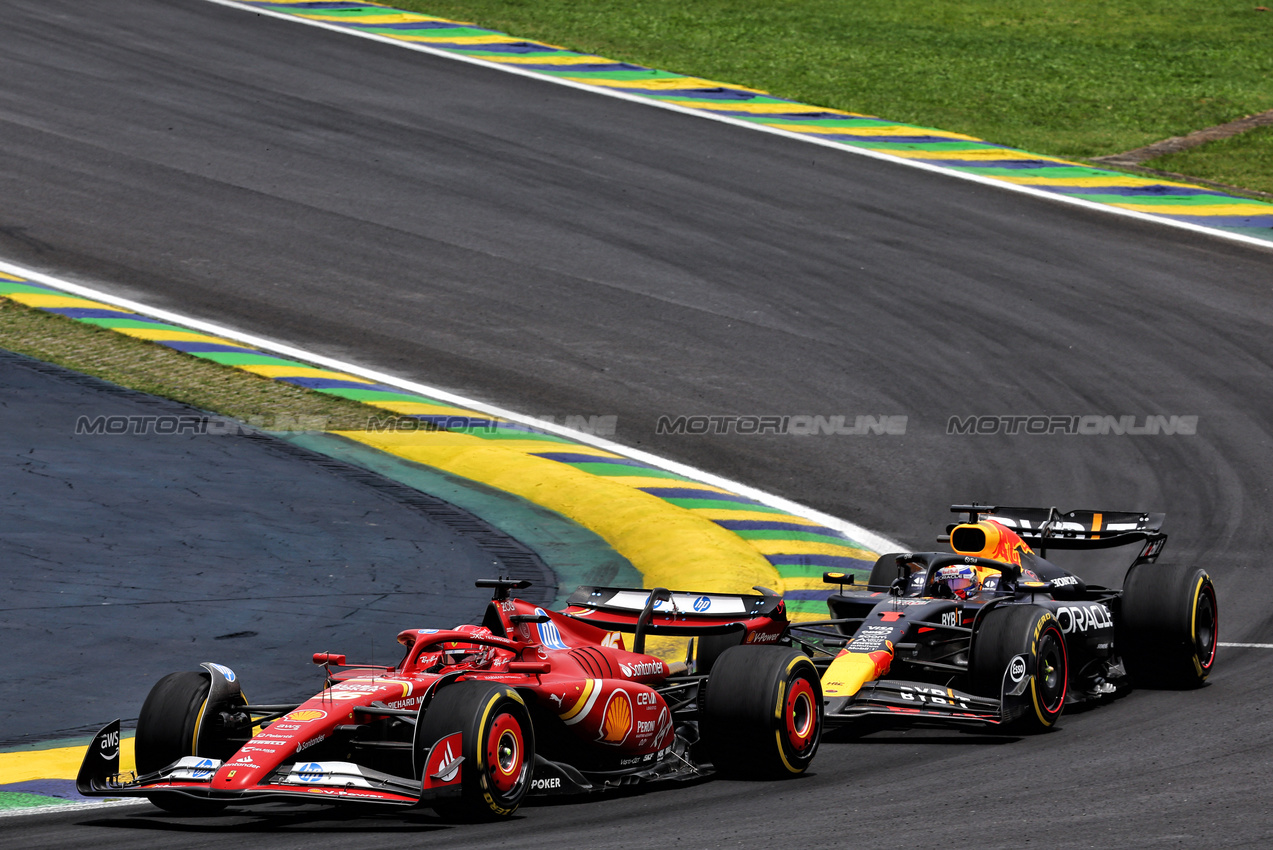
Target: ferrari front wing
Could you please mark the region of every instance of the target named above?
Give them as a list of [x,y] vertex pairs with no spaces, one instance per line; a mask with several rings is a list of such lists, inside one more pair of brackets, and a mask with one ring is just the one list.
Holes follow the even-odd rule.
[[348,802],[402,806],[426,805],[437,799],[459,795],[462,768],[461,734],[457,732],[440,739],[428,752],[423,779],[418,780],[390,775],[350,762],[331,761],[286,763],[269,772],[260,782],[243,789],[226,790],[213,788],[213,779],[224,766],[220,760],[187,755],[159,770],[145,774],[119,773],[120,724],[117,719],[98,732],[87,751],[76,781],[77,791],[84,796],[121,797],[147,797],[159,793],[174,793],[197,799],[244,804],[282,800],[335,803]]

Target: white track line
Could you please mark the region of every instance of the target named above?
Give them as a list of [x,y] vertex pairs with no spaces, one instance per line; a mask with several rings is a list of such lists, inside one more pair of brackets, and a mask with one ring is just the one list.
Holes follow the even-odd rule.
[[854,524],[749,486],[720,477],[697,468],[530,417],[434,387],[317,354],[306,350],[116,296],[11,263],[0,261],[0,271],[87,298],[114,305],[175,324],[238,341],[244,344],[354,375],[532,427],[639,461],[654,467],[716,486],[782,511],[804,517],[841,532],[863,547],[879,552],[908,550],[905,546]]
[[405,42],[387,36],[356,30],[330,23],[301,18],[294,15],[245,5],[234,0],[205,0],[211,3],[371,40],[415,51],[596,94],[766,133],[899,165],[905,166],[1077,207],[1212,236],[1273,251],[1273,243],[1245,235],[1102,204],[1023,185],[1008,183],[991,178],[837,143],[812,136],[748,122],[628,93],[544,75],[538,73],[454,53],[413,42]]
[[1246,643],[1224,642],[1217,642],[1217,646],[1221,647],[1240,648],[1250,648],[1273,649],[1273,644],[1267,643]]

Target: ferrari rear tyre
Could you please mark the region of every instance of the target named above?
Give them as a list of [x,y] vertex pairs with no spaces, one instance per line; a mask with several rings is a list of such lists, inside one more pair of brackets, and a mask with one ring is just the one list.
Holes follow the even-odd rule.
[[706,683],[700,711],[700,741],[716,770],[726,777],[755,778],[779,778],[799,775],[807,769],[819,746],[823,720],[820,678],[811,660],[797,649],[775,646],[739,646],[726,649],[718,658]]
[[741,645],[746,630],[740,626],[736,631],[717,635],[702,635],[698,639],[695,663],[695,672],[699,674],[709,674],[722,653],[732,647]]
[[[157,682],[145,700],[138,721],[135,742],[135,758],[139,775],[160,770],[183,756],[199,756],[224,760],[232,756],[236,748],[226,740],[224,730],[214,724],[202,722],[226,707],[207,705],[211,679],[207,673],[180,672],[170,674]],[[182,815],[213,815],[226,807],[224,802],[198,799],[177,793],[156,793],[147,796],[151,803],[169,812]]]
[[1129,674],[1136,685],[1175,688],[1194,688],[1204,684],[1214,664],[1218,637],[1218,608],[1215,591],[1207,572],[1201,568],[1183,565],[1160,565],[1149,563],[1132,566],[1126,576],[1117,624],[1117,646]]
[[458,799],[439,800],[430,805],[444,819],[462,821],[495,820],[513,815],[531,785],[535,759],[535,738],[529,714],[521,697],[513,688],[488,682],[468,681],[444,686],[431,701],[420,721],[423,725],[418,738],[427,747],[454,731],[462,733],[461,793]]
[[1041,732],[1052,728],[1063,711],[1068,683],[1068,659],[1063,632],[1055,616],[1043,607],[1031,605],[1006,605],[987,610],[972,638],[969,654],[970,687],[974,694],[996,698],[1001,697],[1005,675],[1016,656],[1026,656],[1026,665],[1021,675],[1032,674],[1028,695],[1029,709],[1006,728],[1018,732]]

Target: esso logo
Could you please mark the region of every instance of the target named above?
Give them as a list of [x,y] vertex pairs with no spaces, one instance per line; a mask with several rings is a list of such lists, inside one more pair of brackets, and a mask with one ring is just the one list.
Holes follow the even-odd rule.
[[1025,660],[1020,656],[1016,656],[1011,661],[1009,667],[1009,674],[1012,680],[1019,683],[1025,677],[1027,666]]

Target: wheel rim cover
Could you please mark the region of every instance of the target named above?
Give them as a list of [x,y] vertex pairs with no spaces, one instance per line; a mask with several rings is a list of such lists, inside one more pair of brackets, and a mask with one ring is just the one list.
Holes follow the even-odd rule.
[[816,730],[817,713],[813,688],[805,678],[798,678],[791,684],[784,711],[788,741],[798,751],[804,750],[813,740]]
[[495,720],[487,737],[487,761],[492,782],[499,791],[506,793],[515,788],[521,776],[524,757],[524,747],[522,729],[516,718],[508,714],[501,714]]
[[1058,713],[1063,704],[1066,688],[1067,671],[1063,638],[1059,637],[1054,631],[1049,630],[1040,638],[1037,666],[1037,677],[1040,687],[1040,697],[1043,710],[1050,714]]

